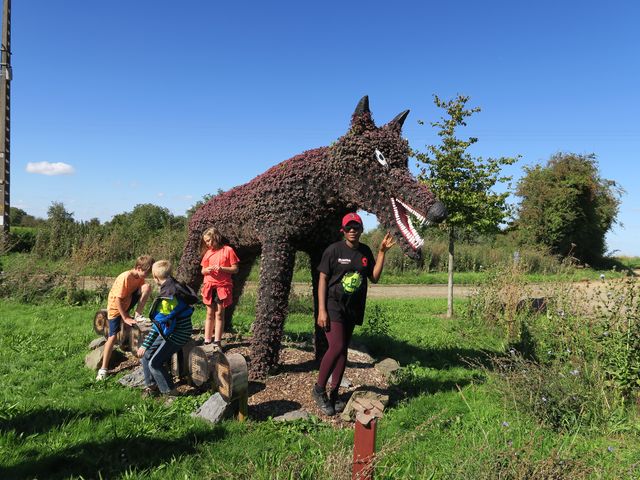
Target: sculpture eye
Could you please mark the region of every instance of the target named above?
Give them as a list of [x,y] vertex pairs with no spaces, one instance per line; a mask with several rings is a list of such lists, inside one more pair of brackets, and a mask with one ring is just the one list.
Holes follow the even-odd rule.
[[377,149],[375,151],[375,155],[378,162],[385,167],[388,167],[388,164],[383,154]]

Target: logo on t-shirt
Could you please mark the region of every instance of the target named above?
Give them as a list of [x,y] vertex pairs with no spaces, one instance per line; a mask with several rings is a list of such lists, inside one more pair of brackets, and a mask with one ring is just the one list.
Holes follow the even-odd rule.
[[349,258],[338,258],[337,261],[340,264],[351,264],[351,259]]
[[362,257],[362,266],[367,267],[368,263],[368,261],[367,257]]
[[342,278],[341,283],[342,283],[343,291],[348,294],[351,294],[358,290],[362,284],[362,275],[357,272],[350,272],[345,274]]

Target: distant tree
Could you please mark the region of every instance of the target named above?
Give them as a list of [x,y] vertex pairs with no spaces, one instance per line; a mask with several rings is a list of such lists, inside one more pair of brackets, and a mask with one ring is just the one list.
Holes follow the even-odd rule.
[[571,254],[583,262],[592,263],[600,259],[606,250],[605,235],[617,221],[621,195],[625,192],[614,181],[601,178],[595,154],[582,155],[571,153],[557,153],[551,157],[546,166],[536,165],[532,167],[525,167],[525,174],[517,184],[516,195],[522,198],[517,211],[516,226],[523,241],[532,244],[542,244],[548,246],[553,253],[563,256]]
[[115,215],[110,223],[113,225],[123,226],[132,231],[143,232],[154,232],[163,228],[170,227],[173,219],[171,212],[166,208],[151,204],[139,204],[134,207],[133,211]]
[[20,226],[23,218],[27,215],[26,211],[16,207],[10,207],[10,213],[9,217],[10,225],[13,226]]
[[47,212],[47,220],[44,225],[38,232],[34,249],[39,254],[54,260],[67,257],[72,253],[77,234],[77,225],[73,217],[73,213],[66,210],[64,204],[60,202],[52,202]]
[[479,140],[473,136],[465,140],[459,139],[456,135],[456,128],[466,126],[466,119],[481,110],[478,106],[467,110],[468,96],[459,95],[452,100],[444,101],[434,95],[434,104],[445,111],[445,115],[437,122],[431,122],[431,126],[438,129],[438,135],[441,139],[441,145],[428,145],[426,152],[413,151],[421,171],[420,177],[447,207],[449,218],[440,226],[447,231],[449,244],[448,273],[448,300],[447,317],[453,316],[453,292],[454,244],[457,233],[497,231],[510,212],[506,203],[509,192],[496,193],[491,190],[499,182],[510,182],[511,176],[501,176],[502,166],[513,164],[518,157],[503,157],[495,159],[486,159],[474,157],[466,151]]

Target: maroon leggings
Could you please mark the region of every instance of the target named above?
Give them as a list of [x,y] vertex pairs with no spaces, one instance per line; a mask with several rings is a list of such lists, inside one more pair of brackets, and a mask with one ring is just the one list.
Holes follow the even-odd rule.
[[331,321],[329,331],[325,331],[329,346],[321,361],[317,385],[325,390],[329,376],[332,375],[332,390],[337,390],[342,380],[346,365],[348,348],[355,325],[351,322],[345,323]]

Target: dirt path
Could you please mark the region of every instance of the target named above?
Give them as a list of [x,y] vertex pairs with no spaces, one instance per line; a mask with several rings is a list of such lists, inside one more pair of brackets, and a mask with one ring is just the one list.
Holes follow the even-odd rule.
[[[447,298],[447,285],[441,284],[426,285],[416,284],[369,284],[368,298],[376,298],[378,299],[387,298],[391,299],[396,298]],[[454,286],[454,297],[467,297],[474,291],[475,287],[471,286]],[[298,294],[311,294],[311,284],[299,282],[294,282],[292,285],[294,292]],[[251,288],[255,289],[257,284],[252,285],[247,285],[247,291]]]
[[[443,284],[369,284],[368,298],[384,299],[437,298],[447,298],[447,285]],[[84,289],[94,289],[102,283],[110,287],[115,278],[108,278],[100,279],[92,277],[81,277],[78,287]],[[528,284],[529,294],[536,296],[546,296],[553,286],[552,282],[541,284]],[[467,298],[476,290],[477,286],[465,285],[454,285],[454,298]],[[294,293],[298,295],[312,295],[311,284],[306,282],[292,282],[292,288]],[[575,282],[579,289],[594,289],[602,284],[598,281]],[[249,281],[245,287],[245,292],[257,292],[258,282]],[[640,277],[640,269],[635,273]]]
[[[375,284],[369,286],[368,298],[447,298],[447,286],[442,284],[429,285],[411,284]],[[105,282],[110,287],[114,280],[113,278],[98,279],[90,277],[81,277],[78,287],[84,289],[95,289],[101,282]],[[303,282],[292,282],[292,288],[295,294],[302,295],[312,295],[311,283]],[[459,298],[466,298],[473,292],[476,287],[459,285],[454,285],[454,297]],[[257,292],[258,282],[247,282],[245,288],[245,292]]]

